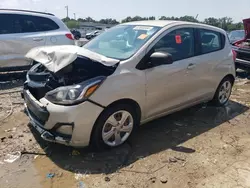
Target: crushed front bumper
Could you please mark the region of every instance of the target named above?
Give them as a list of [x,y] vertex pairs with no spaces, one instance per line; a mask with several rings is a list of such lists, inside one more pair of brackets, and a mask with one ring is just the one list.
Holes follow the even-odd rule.
[[70,139],[65,137],[66,138],[59,136],[57,136],[47,130],[43,128],[43,125],[42,125],[35,119],[34,118],[31,114],[28,108],[27,109],[27,105],[25,105],[25,112],[28,116],[30,119],[30,123],[37,131],[41,136],[41,138],[49,142],[51,142],[58,143],[66,145],[70,145]]
[[43,98],[38,101],[28,90],[24,90],[22,95],[25,101],[25,108],[26,113],[30,119],[30,124],[34,127],[44,140],[51,142],[67,145],[79,147],[83,147],[89,145],[92,130],[96,120],[100,114],[103,110],[103,108],[89,101],[86,101],[80,104],[72,106],[66,106],[58,105],[54,104],[47,100],[48,99]]
[[23,90],[22,95],[22,96],[25,101],[25,111],[26,115],[30,118],[30,122],[33,127],[34,127],[44,140],[51,142],[58,143],[66,145],[69,145],[70,141],[70,138],[68,137],[64,137],[51,133],[54,131],[49,131],[44,128],[44,126],[46,122],[49,118],[49,113],[46,108],[33,97],[31,93],[27,90]]

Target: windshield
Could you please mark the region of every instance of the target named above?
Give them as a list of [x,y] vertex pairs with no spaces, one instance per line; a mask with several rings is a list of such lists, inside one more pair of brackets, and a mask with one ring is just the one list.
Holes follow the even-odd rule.
[[127,59],[133,55],[152,37],[156,32],[160,30],[160,27],[149,26],[125,25],[118,25],[106,31],[87,43],[84,47],[85,48],[92,51],[105,56],[111,58],[122,60]]
[[229,37],[230,41],[234,41],[244,39],[245,35],[245,31],[243,30],[240,30],[236,31],[232,31],[229,33]]

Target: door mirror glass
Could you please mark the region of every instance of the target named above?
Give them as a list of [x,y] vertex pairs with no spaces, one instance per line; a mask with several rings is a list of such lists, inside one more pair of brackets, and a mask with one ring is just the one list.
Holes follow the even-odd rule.
[[153,67],[162,65],[171,64],[173,63],[172,55],[166,52],[154,52],[150,57],[150,66]]

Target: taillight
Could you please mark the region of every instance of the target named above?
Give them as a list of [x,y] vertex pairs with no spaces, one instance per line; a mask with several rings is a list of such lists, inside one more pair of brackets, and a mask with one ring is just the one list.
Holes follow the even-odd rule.
[[66,36],[66,37],[71,40],[74,40],[74,36],[70,33],[68,33],[64,35]]
[[236,51],[232,49],[233,57],[234,63],[236,60],[237,52]]

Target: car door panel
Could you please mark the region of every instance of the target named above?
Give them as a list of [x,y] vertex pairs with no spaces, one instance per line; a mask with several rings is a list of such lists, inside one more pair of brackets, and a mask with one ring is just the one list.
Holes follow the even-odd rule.
[[[227,56],[222,57],[223,51],[220,49],[223,48],[221,41],[220,33],[213,31],[202,29],[198,29],[199,33],[198,37],[200,38],[197,40],[201,43],[199,56],[195,56],[196,62],[196,66],[195,70],[189,73],[195,77],[200,79],[196,81],[197,90],[196,88],[196,95],[201,96],[205,98],[212,99],[219,82],[221,78],[218,78],[217,74],[218,66],[223,64],[223,59],[226,60]],[[209,38],[210,36],[210,40],[208,40]]]
[[25,58],[25,55],[31,48],[44,45],[45,43],[45,37],[40,34],[42,33],[19,33],[21,34],[16,34],[0,35],[0,43],[1,47],[0,54],[0,67],[24,66],[30,64],[29,60]]
[[156,115],[168,111],[181,105],[185,103],[185,99],[184,95],[188,98],[190,85],[187,81],[188,79],[188,75],[186,69],[188,62],[179,61],[174,63],[170,65],[164,65],[152,68],[147,70],[146,73],[147,85],[146,90],[147,90],[146,94],[147,104],[147,117],[155,116]]
[[0,26],[0,43],[1,47],[0,52],[0,68],[11,67],[25,66],[30,64],[29,60],[25,58],[25,54],[32,48],[39,46],[43,46],[45,43],[45,32],[38,32],[34,29],[33,25],[24,26],[24,23],[31,23],[32,19],[28,19],[33,16],[26,16],[15,14],[0,14],[0,20],[6,19],[8,22],[8,24],[4,26]]
[[[197,70],[198,63],[199,57],[194,57],[194,30],[191,28],[181,28],[173,31],[167,34],[160,40],[156,44],[153,51],[164,51],[173,55],[174,60],[173,64],[167,65],[163,65],[146,70],[147,86],[146,92],[147,104],[147,117],[150,118],[157,115],[165,112],[172,111],[183,106],[187,106],[201,100],[200,90],[197,88],[200,83],[201,82],[197,76],[201,76]],[[187,35],[189,39],[185,41]]]

